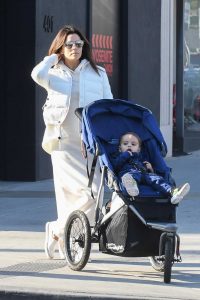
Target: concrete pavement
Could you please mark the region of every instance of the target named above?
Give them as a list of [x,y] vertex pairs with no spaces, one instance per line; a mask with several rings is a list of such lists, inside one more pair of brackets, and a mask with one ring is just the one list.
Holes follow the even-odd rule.
[[48,180],[36,182],[0,182],[0,299],[94,299],[199,299],[200,291],[200,177],[199,169],[200,165],[200,151],[195,151],[191,155],[167,158],[168,165],[172,167],[174,176],[178,185],[187,181],[191,184],[191,191],[178,208],[177,213],[177,222],[179,226],[179,232],[181,239],[181,247],[182,263],[176,263],[172,269],[172,280],[170,285],[163,283],[163,274],[155,271],[149,264],[148,258],[123,258],[101,254],[96,244],[92,249],[91,256],[92,262],[87,264],[82,272],[75,272],[69,269],[64,261],[59,259],[57,252],[55,260],[47,260],[44,254],[43,246],[44,242],[44,226],[46,222],[56,218],[55,198],[52,180]]

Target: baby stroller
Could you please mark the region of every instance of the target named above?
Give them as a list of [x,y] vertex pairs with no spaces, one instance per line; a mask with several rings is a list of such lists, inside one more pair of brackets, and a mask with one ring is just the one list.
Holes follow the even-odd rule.
[[[121,183],[115,173],[109,159],[109,154],[118,150],[119,139],[122,134],[133,131],[142,139],[142,154],[153,166],[154,170],[165,178],[170,183],[175,185],[171,174],[171,170],[166,164],[163,158],[167,152],[167,147],[159,128],[151,112],[146,108],[128,101],[122,100],[100,100],[94,102],[83,109],[81,118],[82,122],[82,131],[83,141],[87,150],[94,155],[91,171],[89,173],[89,185],[91,187],[97,159],[99,159],[101,170],[101,180],[96,201],[95,219],[95,223],[94,227],[90,228],[89,222],[85,214],[80,211],[74,211],[69,217],[65,227],[64,236],[64,243],[67,263],[72,270],[80,270],[84,268],[89,258],[91,247],[91,243],[98,243],[100,251],[104,253],[126,257],[150,257],[150,263],[155,270],[164,272],[164,282],[168,284],[171,280],[171,271],[173,263],[181,261],[179,250],[180,239],[177,233],[176,214],[176,205],[172,205],[169,199],[165,198],[158,192],[148,186],[142,185],[139,186],[139,196],[132,198],[121,187]],[[112,202],[111,204],[111,210],[105,212],[105,208],[100,200],[104,184],[112,191],[114,196],[119,198],[123,205],[112,211]]]

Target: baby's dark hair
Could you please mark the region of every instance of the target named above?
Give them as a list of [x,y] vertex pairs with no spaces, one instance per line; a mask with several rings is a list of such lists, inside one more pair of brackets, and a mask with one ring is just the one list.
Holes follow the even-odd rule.
[[129,134],[137,138],[139,143],[140,148],[142,144],[142,141],[140,137],[134,132],[127,132],[123,134],[120,138],[119,145],[121,145],[123,137],[128,134]]

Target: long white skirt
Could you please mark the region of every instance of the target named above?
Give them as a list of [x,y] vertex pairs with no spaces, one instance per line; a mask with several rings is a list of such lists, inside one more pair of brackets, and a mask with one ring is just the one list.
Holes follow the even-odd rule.
[[[92,190],[94,197],[94,199],[91,195],[91,188],[88,188],[88,178],[86,168],[86,159],[83,158],[80,150],[80,146],[76,144],[72,144],[67,147],[67,151],[53,151],[51,155],[53,168],[54,182],[58,217],[56,221],[52,222],[53,230],[57,236],[62,237],[64,228],[68,217],[72,211],[77,210],[81,210],[86,213],[90,222],[91,226],[94,225],[94,217],[96,202],[97,195],[100,183],[101,174],[100,173],[100,167],[98,163],[96,167],[94,178],[92,186]],[[92,157],[90,153],[88,159],[89,165],[89,170],[91,169]],[[101,200],[101,202],[103,198],[103,194]]]

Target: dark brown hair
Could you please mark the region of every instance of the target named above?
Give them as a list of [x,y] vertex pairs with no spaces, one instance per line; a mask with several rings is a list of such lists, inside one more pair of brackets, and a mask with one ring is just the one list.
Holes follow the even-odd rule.
[[66,40],[68,35],[72,34],[76,34],[79,35],[80,39],[84,41],[84,42],[81,59],[87,59],[90,63],[93,69],[98,73],[98,69],[92,57],[90,46],[90,44],[86,37],[82,34],[80,30],[71,25],[65,25],[64,27],[60,29],[53,41],[49,49],[48,54],[49,55],[50,55],[54,53],[60,53],[63,46]]

